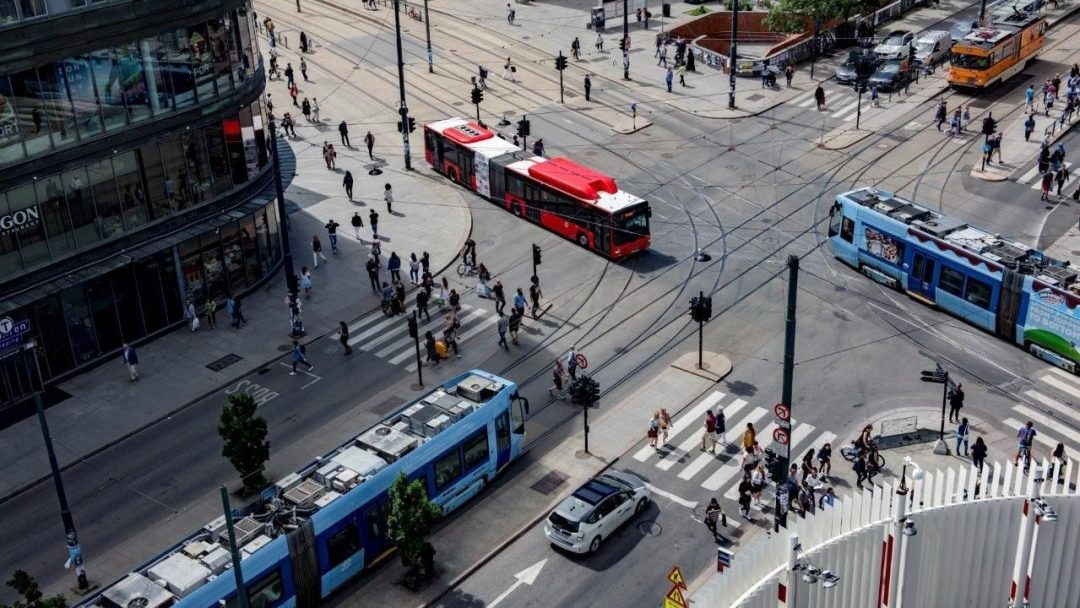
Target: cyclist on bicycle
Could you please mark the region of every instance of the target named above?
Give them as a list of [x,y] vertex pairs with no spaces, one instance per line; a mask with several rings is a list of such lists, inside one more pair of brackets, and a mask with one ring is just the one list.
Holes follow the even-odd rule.
[[860,451],[868,453],[876,450],[872,437],[872,425],[868,425],[864,427],[856,444]]
[[1031,448],[1032,442],[1037,433],[1033,427],[1033,422],[1029,420],[1025,425],[1019,428],[1017,433],[1018,445],[1018,450],[1014,460],[1014,464],[1018,464],[1022,455],[1025,459],[1025,464],[1030,461],[1031,455]]
[[465,243],[462,252],[462,263],[470,269],[475,268],[476,244],[473,239],[469,238]]

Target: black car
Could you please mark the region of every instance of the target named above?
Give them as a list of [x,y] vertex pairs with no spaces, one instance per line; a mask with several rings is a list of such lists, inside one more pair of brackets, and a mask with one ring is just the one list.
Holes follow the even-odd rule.
[[902,62],[889,62],[880,66],[870,78],[867,84],[868,87],[876,86],[879,91],[894,91],[902,88],[913,79],[913,72],[905,67]]
[[864,79],[874,73],[881,62],[874,56],[868,54],[864,55],[857,52],[853,52],[846,61],[837,68],[835,75],[837,82],[844,84],[851,84],[861,77]]

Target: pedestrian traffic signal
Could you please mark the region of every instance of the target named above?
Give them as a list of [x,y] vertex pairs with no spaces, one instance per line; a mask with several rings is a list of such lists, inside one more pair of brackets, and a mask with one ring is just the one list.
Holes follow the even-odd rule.
[[416,128],[416,123],[414,118],[409,116],[408,121],[408,128],[409,132],[414,132]]
[[528,119],[523,118],[518,122],[518,126],[517,135],[520,137],[528,137],[530,134],[530,124]]
[[567,65],[567,57],[563,56],[560,51],[560,54],[556,58],[555,66],[557,70],[562,71],[566,69]]
[[627,43],[625,35],[624,37],[620,38],[619,47],[620,51],[626,51],[627,49]]
[[483,93],[481,89],[474,87],[471,92],[471,99],[473,104],[478,104],[482,102],[483,98]]
[[414,316],[408,318],[408,333],[411,338],[416,339],[418,338],[418,325],[417,318]]
[[538,245],[534,244],[532,246],[532,251],[533,265],[535,266],[541,264],[541,253],[542,253],[541,249]]
[[585,388],[586,405],[592,406],[598,402],[600,397],[600,391],[598,382],[591,378],[586,378],[586,390]]
[[397,121],[396,126],[398,132],[400,133],[403,131],[402,126],[402,121]]
[[711,320],[712,310],[711,296],[706,296],[702,295],[691,298],[690,303],[690,315],[693,321],[703,323]]
[[584,398],[584,389],[583,378],[579,378],[570,383],[569,390],[572,404],[578,405],[582,403]]
[[982,128],[981,133],[988,136],[995,133],[997,129],[997,121],[991,116],[993,115],[989,115],[983,119]]

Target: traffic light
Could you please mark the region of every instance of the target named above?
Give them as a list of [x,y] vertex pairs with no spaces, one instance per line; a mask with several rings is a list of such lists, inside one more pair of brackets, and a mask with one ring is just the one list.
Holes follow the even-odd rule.
[[788,460],[774,453],[770,449],[766,449],[765,452],[766,467],[770,480],[779,485],[783,483],[787,480],[788,466]]
[[712,305],[711,296],[706,296],[701,299],[700,304],[702,308],[702,317],[705,322],[711,320],[712,312]]
[[538,245],[534,244],[532,246],[532,257],[534,266],[541,264],[541,249]]
[[698,322],[699,320],[699,311],[700,305],[698,296],[695,296],[690,299],[690,303],[689,308],[690,315],[693,321]]
[[690,315],[693,321],[701,323],[711,320],[712,310],[711,296],[701,296],[692,297],[690,301]]
[[471,99],[473,104],[480,104],[483,100],[483,94],[482,90],[477,87],[474,87],[471,92]]
[[560,51],[560,54],[556,58],[555,66],[557,70],[562,71],[566,69],[567,65],[567,57],[563,56]]
[[518,123],[517,135],[522,138],[530,136],[530,125],[528,119],[522,118]]
[[416,123],[414,118],[409,116],[408,121],[408,128],[409,132],[414,132],[416,128]]
[[986,116],[983,120],[981,133],[988,136],[995,133],[997,129],[997,121],[991,115]]
[[402,126],[402,121],[398,120],[396,124],[397,131],[400,133],[403,131]]
[[412,316],[407,319],[408,323],[408,333],[410,337],[414,339],[414,340],[418,338],[418,324],[416,316]]
[[571,403],[576,405],[581,404],[584,398],[584,386],[583,382],[584,378],[578,378],[572,382],[569,388],[569,392],[571,397]]
[[599,400],[600,396],[599,384],[593,378],[586,378],[586,390],[587,404],[591,406],[596,404]]

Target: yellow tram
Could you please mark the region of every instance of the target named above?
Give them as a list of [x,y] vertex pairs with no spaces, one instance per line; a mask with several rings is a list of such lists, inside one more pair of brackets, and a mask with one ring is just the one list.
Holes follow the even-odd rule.
[[1046,41],[1047,19],[1040,15],[1017,12],[1009,16],[993,21],[989,27],[977,28],[952,46],[948,82],[953,88],[980,91],[1006,81],[1018,73],[1035,58]]

